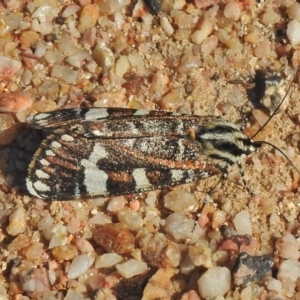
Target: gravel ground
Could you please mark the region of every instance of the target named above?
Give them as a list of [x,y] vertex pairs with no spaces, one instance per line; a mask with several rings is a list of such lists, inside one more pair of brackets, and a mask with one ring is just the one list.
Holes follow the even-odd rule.
[[[252,137],[266,121],[291,84],[289,93],[279,111],[267,126],[255,139],[268,141],[281,149],[296,167],[300,169],[299,141],[299,74],[294,75],[300,60],[300,4],[291,0],[266,1],[172,0],[133,1],[125,0],[80,0],[76,1],[50,0],[3,0],[0,5],[0,225],[0,299],[123,299],[229,299],[299,299],[300,256],[299,173],[277,150],[265,145],[243,161],[247,188],[243,184],[237,168],[233,169],[226,180],[217,188],[194,226],[195,211],[218,180],[213,178],[186,185],[145,193],[132,203],[124,196],[73,201],[46,201],[29,196],[24,184],[28,165],[44,134],[26,125],[27,117],[32,113],[79,107],[119,107],[166,110],[181,113],[222,116],[229,121],[247,125],[245,133]],[[263,100],[258,102],[265,73],[268,79],[270,73],[276,75]]]

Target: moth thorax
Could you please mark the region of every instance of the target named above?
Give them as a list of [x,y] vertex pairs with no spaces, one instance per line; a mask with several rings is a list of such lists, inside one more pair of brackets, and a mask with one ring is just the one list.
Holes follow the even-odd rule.
[[196,131],[196,139],[201,145],[204,153],[209,157],[215,160],[217,160],[223,165],[232,165],[237,163],[243,156],[248,155],[254,151],[259,146],[254,143],[246,136],[242,132],[239,127],[232,123],[224,121],[225,120],[221,119],[214,123],[210,122],[207,127],[202,125]]

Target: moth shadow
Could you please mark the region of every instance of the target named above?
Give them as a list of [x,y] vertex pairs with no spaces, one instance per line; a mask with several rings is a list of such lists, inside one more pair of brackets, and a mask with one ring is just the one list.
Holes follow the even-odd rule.
[[7,191],[11,191],[15,189],[21,192],[21,194],[28,194],[26,187],[26,181],[27,171],[30,163],[36,151],[39,147],[44,138],[46,137],[45,133],[39,130],[33,129],[27,126],[23,126],[19,128],[18,133],[16,137],[11,143],[4,145],[0,145],[0,171],[4,180],[2,184],[2,188]]
[[[276,92],[280,84],[282,77],[277,74],[272,73],[270,70],[256,70],[255,75],[252,82],[252,86],[248,87],[246,90],[248,99],[253,104],[254,108],[262,110],[264,113],[268,114],[275,109],[278,104],[276,101]],[[268,98],[271,102],[266,104],[265,102]],[[278,98],[281,100],[281,97]]]

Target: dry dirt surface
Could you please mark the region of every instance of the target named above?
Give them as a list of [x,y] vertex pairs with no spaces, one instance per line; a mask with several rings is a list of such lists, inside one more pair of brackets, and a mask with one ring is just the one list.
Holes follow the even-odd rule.
[[[132,300],[267,299],[300,299],[300,237],[299,195],[300,133],[299,75],[296,71],[300,61],[300,4],[291,0],[264,1],[174,0],[73,0],[5,0],[0,2],[0,293],[0,299]],[[193,183],[144,193],[130,201],[124,196],[63,201],[43,200],[28,194],[25,182],[28,167],[36,149],[48,133],[29,127],[27,119],[31,114],[69,108],[114,107],[155,110],[165,110],[182,114],[222,116],[225,120],[245,126],[245,134],[251,138],[269,118],[289,88],[288,94],[277,113],[255,139],[272,143],[284,152],[289,161],[277,150],[265,144],[250,156],[242,158],[246,187],[236,166],[218,186],[220,175]],[[209,200],[198,217],[194,214],[205,199]],[[240,262],[239,258],[246,256],[251,263]]]

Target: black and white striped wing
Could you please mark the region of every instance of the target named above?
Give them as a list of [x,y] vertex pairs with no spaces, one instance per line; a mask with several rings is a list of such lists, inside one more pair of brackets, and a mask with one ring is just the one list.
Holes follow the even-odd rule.
[[72,135],[81,136],[91,139],[94,138],[116,138],[120,139],[125,138],[135,138],[156,136],[160,135],[167,136],[172,135],[181,137],[189,135],[190,129],[198,125],[202,122],[203,117],[198,116],[184,115],[163,111],[147,110],[141,110],[121,108],[92,108],[86,109],[83,108],[79,109],[68,109],[36,114],[29,118],[29,122],[32,127],[43,130],[53,132],[58,130],[67,132]]
[[161,136],[149,138],[114,139],[87,139],[81,136],[73,136],[67,133],[52,133],[45,139],[36,153],[30,165],[27,180],[27,187],[30,193],[38,197],[55,200],[63,200],[103,196],[111,196],[136,193],[195,181],[200,178],[206,178],[222,172],[217,166],[209,162],[209,158],[201,156],[199,146],[193,140],[182,138]]

